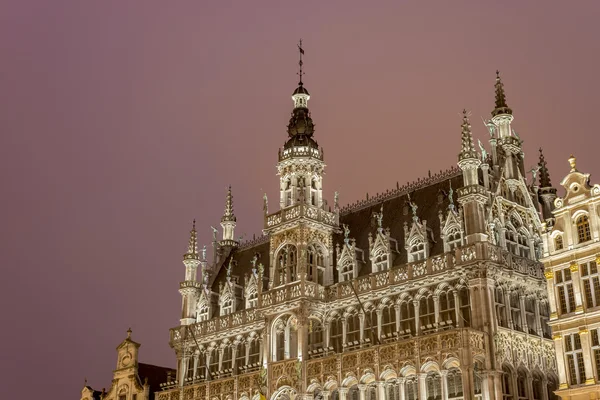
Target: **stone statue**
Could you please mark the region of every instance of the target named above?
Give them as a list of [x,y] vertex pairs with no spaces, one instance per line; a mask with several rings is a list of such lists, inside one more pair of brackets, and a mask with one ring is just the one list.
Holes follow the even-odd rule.
[[350,230],[347,224],[343,224],[344,234],[344,240],[346,244],[349,242],[349,238]]
[[379,213],[374,213],[374,217],[376,218],[378,227],[378,231],[380,232],[384,229],[382,228],[383,212],[383,203],[382,205]]
[[521,145],[524,143],[524,142],[517,133],[514,128],[512,128],[512,132],[514,136],[518,139]]
[[256,264],[258,260],[258,255],[255,253],[251,261],[251,263],[253,267],[253,269],[256,268]]
[[217,241],[217,238],[218,230],[212,226],[211,227],[213,234],[213,241]]
[[485,148],[479,139],[478,138],[478,143],[481,151],[482,161],[483,162],[485,163],[488,157],[488,154]]
[[268,194],[264,193],[263,198],[263,210],[265,214],[268,214],[268,200],[267,195]]
[[339,194],[336,190],[334,193],[334,209],[339,209]]
[[202,252],[202,260],[205,261],[206,259],[206,251],[207,253],[206,245],[203,245]]
[[261,276],[264,275],[264,266],[261,262],[258,266],[258,271]]
[[539,173],[540,168],[538,165],[537,168],[532,168],[529,172],[533,173],[532,174],[532,185],[535,185],[537,176],[538,171]]
[[496,128],[495,124],[490,120],[484,120],[482,116],[482,120],[484,124],[488,130],[490,137],[493,137],[495,132]]
[[230,280],[231,276],[232,269],[233,265],[233,258],[231,258],[229,263],[227,267],[226,274],[227,279]]

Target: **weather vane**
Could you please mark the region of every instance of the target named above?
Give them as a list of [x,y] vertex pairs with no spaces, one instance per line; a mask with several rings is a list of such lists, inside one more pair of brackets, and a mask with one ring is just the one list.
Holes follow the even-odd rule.
[[302,56],[304,55],[304,51],[302,47],[302,39],[300,39],[299,42],[298,47],[300,55],[299,60],[299,72],[298,74],[300,78],[300,80],[299,84],[302,85],[302,77],[304,73],[303,72],[303,65]]

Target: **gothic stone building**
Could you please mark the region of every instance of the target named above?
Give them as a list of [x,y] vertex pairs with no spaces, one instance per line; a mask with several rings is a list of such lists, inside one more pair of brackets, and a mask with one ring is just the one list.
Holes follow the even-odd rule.
[[[572,155],[569,160],[571,167],[570,173],[560,183],[566,192],[564,198],[556,198],[556,190],[549,190],[541,195],[547,197],[546,204],[555,206],[552,219],[548,221],[548,228],[543,236],[544,242],[544,261],[550,304],[550,322],[553,332],[557,355],[559,390],[557,394],[566,399],[600,399],[600,275],[598,269],[600,262],[600,185],[590,185],[589,175],[577,171],[575,159]],[[541,178],[546,182],[546,187],[551,187],[549,177],[542,174]]]
[[[552,189],[537,182],[535,169],[533,182],[527,182],[522,142],[511,126],[514,116],[506,101],[503,83],[498,75],[495,85],[495,106],[488,122],[489,151],[479,142],[480,152],[475,147],[466,110],[457,133],[458,166],[340,209],[337,192],[330,207],[323,195],[324,152],[315,139],[313,120],[308,108],[309,93],[301,81],[292,96],[294,106],[288,128],[288,140],[278,154],[279,198],[274,211],[264,198],[264,237],[240,244],[234,234],[236,224],[230,187],[222,220],[222,241],[214,230],[214,261],[206,260],[206,250],[198,251],[195,226],[184,258],[185,278],[180,285],[182,312],[179,326],[170,330],[170,343],[178,358],[177,376],[165,383],[157,394],[158,400],[197,399],[207,400],[296,399],[351,400],[508,399],[554,399],[560,380],[549,326],[550,306],[543,266],[538,260],[543,255],[546,220],[552,219]],[[571,233],[566,234],[565,245],[570,245]],[[574,304],[581,308],[580,297]]]

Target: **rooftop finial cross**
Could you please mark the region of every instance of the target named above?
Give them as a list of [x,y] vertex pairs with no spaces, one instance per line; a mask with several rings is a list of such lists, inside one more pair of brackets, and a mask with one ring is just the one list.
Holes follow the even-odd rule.
[[300,78],[299,85],[301,85],[303,84],[302,80],[303,72],[303,65],[302,56],[304,55],[304,51],[302,47],[302,39],[300,39],[299,42],[298,46],[299,52],[299,72],[298,74]]

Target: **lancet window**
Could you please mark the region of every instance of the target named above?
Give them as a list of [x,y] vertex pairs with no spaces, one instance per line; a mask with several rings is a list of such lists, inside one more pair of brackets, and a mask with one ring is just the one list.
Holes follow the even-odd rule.
[[272,338],[273,342],[273,348],[274,362],[297,357],[298,337],[296,317],[290,316],[283,316],[276,320],[273,326]]
[[219,360],[219,353],[217,348],[213,348],[209,350],[210,357],[209,368],[210,374],[212,377],[216,377],[218,372]]
[[440,315],[439,320],[441,326],[447,325],[455,327],[457,322],[456,319],[456,313],[455,298],[453,293],[450,289],[448,291],[440,293],[438,298],[439,304],[439,309]]
[[458,400],[463,398],[463,388],[461,371],[457,368],[451,368],[448,372],[446,377],[447,381],[448,393],[448,399]]
[[435,309],[433,295],[429,294],[420,298],[419,305],[419,323],[421,327],[421,332],[425,333],[432,330],[435,326]]
[[343,338],[342,340],[343,332],[343,321],[342,317],[338,315],[333,318],[330,323],[330,331],[329,333],[330,337],[329,342],[329,346],[333,348],[335,352],[341,352],[342,348]]
[[405,335],[415,335],[415,309],[413,303],[410,301],[403,301],[400,306],[400,334]]
[[222,299],[221,306],[221,316],[228,315],[232,313],[233,311],[233,300],[232,295],[228,294]]
[[451,228],[446,235],[447,250],[449,251],[453,250],[458,247],[461,246],[462,242],[462,235],[460,230],[458,226]]
[[251,339],[246,342],[247,350],[246,348],[248,358],[246,364],[250,365],[254,365],[259,363],[261,358],[260,349],[260,340],[256,337]]
[[502,373],[502,386],[503,400],[511,400],[515,399],[514,395],[512,371],[506,366],[503,366]]
[[346,334],[346,343],[348,346],[353,345],[358,343],[360,339],[360,330],[361,326],[359,312],[353,311],[346,315],[346,327],[347,325]]
[[199,305],[197,313],[197,322],[206,321],[209,319],[209,308],[205,301],[198,304]]
[[286,244],[279,252],[277,258],[276,283],[280,286],[290,282],[294,282],[298,279],[297,272],[297,251],[295,246],[290,244]]
[[463,286],[459,290],[458,296],[460,304],[459,306],[460,314],[462,321],[457,321],[458,324],[462,324],[462,326],[467,327],[471,327],[471,316],[470,297],[468,288]]
[[341,277],[341,281],[349,281],[353,279],[354,279],[354,265],[353,261],[349,258],[344,258],[341,262],[340,271]]
[[426,380],[427,400],[440,400],[442,397],[442,390],[441,377],[439,372],[429,372],[427,375]]
[[381,326],[382,336],[392,335],[396,330],[396,310],[394,305],[390,303],[385,306],[381,309]]
[[311,352],[317,352],[324,347],[324,331],[323,326],[319,320],[315,318],[309,318],[308,335],[308,346],[309,356]]
[[232,363],[232,347],[229,345],[224,345],[220,350],[222,359],[221,364],[221,368],[220,370],[221,374],[231,373]]
[[482,373],[484,369],[483,363],[480,361],[475,361],[473,371],[474,394],[476,400],[482,400],[482,390],[483,384]]
[[513,322],[513,326],[515,330],[523,331],[522,323],[521,318],[521,312],[519,295],[518,291],[515,290],[510,292],[510,296],[509,303],[510,308],[511,318]]
[[578,217],[576,221],[577,232],[579,243],[583,243],[591,240],[591,235],[590,228],[589,219],[587,215],[583,215]]
[[409,258],[409,262],[413,262],[423,260],[426,258],[425,249],[425,242],[421,239],[416,239],[411,243],[410,247]]
[[520,400],[529,400],[529,398],[527,392],[527,373],[521,367],[517,372],[517,399]]
[[543,376],[536,372],[534,372],[532,376],[532,378],[533,400],[543,400],[543,389],[544,384],[543,380]]
[[405,378],[405,399],[408,400],[418,400],[418,379],[416,375],[410,375]]
[[253,287],[249,289],[249,293],[247,299],[247,308],[254,308],[258,306],[258,294],[256,288],[257,287]]
[[284,202],[284,207],[288,207],[292,205],[293,203],[293,191],[291,178],[289,178],[284,182],[283,187],[284,194],[283,192]]
[[316,206],[318,206],[318,183],[315,177],[311,180],[310,193],[311,205]]
[[494,291],[495,306],[496,310],[497,324],[502,327],[508,328],[507,309],[505,302],[505,297],[503,289],[499,286],[497,286]]
[[538,322],[535,317],[536,299],[530,296],[525,299],[525,314],[528,328],[530,334],[537,334],[536,330]]
[[325,258],[321,246],[314,244],[308,246],[307,257],[307,264],[308,280],[315,282],[321,285],[325,284],[324,283],[325,265]]

